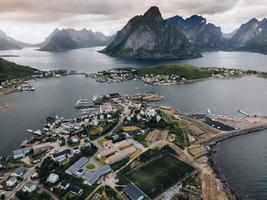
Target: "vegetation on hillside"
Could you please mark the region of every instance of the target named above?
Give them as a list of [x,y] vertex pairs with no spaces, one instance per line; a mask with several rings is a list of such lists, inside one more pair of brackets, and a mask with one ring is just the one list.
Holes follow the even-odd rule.
[[136,73],[139,75],[151,74],[152,75],[170,75],[175,74],[173,75],[178,75],[183,78],[188,79],[194,79],[207,78],[212,76],[213,71],[207,68],[201,68],[195,67],[191,65],[185,64],[173,64],[169,65],[162,65],[150,67],[148,67],[136,69]]
[[16,64],[17,63],[10,62],[2,58],[0,58],[0,82],[2,81],[9,80],[17,78],[22,78],[30,76],[34,74],[37,70],[30,67]]

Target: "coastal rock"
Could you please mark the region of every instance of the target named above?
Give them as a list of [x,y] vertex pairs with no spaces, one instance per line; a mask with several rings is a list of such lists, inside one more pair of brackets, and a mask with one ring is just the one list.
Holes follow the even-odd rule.
[[161,14],[158,7],[152,7],[143,15],[134,17],[124,26],[122,30],[118,31],[114,39],[111,44],[100,52],[105,53],[111,56],[119,57],[134,58],[165,58],[169,59],[186,58],[192,58],[201,56],[199,52],[187,38],[170,23],[162,18]]

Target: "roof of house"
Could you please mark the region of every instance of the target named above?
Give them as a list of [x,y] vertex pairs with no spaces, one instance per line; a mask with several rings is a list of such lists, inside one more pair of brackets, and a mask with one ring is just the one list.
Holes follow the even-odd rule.
[[78,194],[83,191],[83,189],[77,186],[72,186],[70,190],[70,192],[75,193],[73,194]]
[[71,154],[71,150],[70,149],[66,149],[60,152],[54,153],[53,156],[55,158],[63,155],[70,154]]
[[65,188],[68,184],[70,184],[67,180],[63,180],[60,184],[60,186]]
[[27,148],[24,148],[16,150],[13,151],[13,156],[17,156],[25,154],[29,152],[30,152],[31,148],[29,147],[25,147]]
[[24,187],[31,188],[33,186],[35,186],[35,184],[31,183],[33,182],[27,181],[24,185]]
[[84,157],[81,158],[77,161],[65,171],[66,173],[71,175],[75,174],[78,170],[88,162],[88,158]]
[[17,182],[17,178],[15,177],[11,177],[8,181],[14,184],[15,183]]
[[52,173],[48,176],[47,181],[52,183],[57,181],[59,178],[59,176],[57,174],[53,173]]
[[26,173],[27,170],[28,169],[22,166],[17,168],[16,168],[14,172],[12,173],[18,175]]
[[143,193],[139,188],[132,184],[128,184],[125,188],[124,186],[123,192],[132,200],[137,200],[141,198],[142,197],[144,197],[144,194]]

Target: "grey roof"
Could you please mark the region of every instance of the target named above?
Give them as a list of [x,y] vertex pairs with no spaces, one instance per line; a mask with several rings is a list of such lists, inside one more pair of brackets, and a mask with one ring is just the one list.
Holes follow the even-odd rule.
[[22,166],[20,167],[15,169],[15,171],[13,173],[18,175],[23,174],[25,174],[27,170],[28,169]]
[[84,176],[83,174],[84,182],[85,180],[88,184],[92,185],[103,175],[109,172],[110,170],[111,172],[111,168],[110,165],[105,165],[99,168],[94,171],[85,171]]
[[144,194],[143,193],[139,188],[132,184],[128,184],[125,188],[124,186],[123,192],[132,200],[138,200],[139,198],[144,197]]
[[30,152],[31,148],[29,147],[25,147],[27,148],[24,148],[16,150],[13,151],[13,156],[17,156],[25,154],[29,152]]
[[27,181],[24,186],[28,188],[29,188],[35,185],[36,184],[31,183],[33,182]]
[[77,161],[65,171],[66,173],[71,175],[75,174],[78,170],[88,162],[88,158],[84,157],[81,158]]
[[17,178],[15,177],[11,177],[8,181],[12,182],[13,184],[17,182]]
[[71,154],[71,150],[70,149],[66,149],[60,152],[54,153],[53,156],[54,158],[59,157],[63,155]]
[[70,190],[70,192],[74,193],[75,194],[79,194],[81,192],[82,194],[83,190],[83,189],[77,186],[72,186]]

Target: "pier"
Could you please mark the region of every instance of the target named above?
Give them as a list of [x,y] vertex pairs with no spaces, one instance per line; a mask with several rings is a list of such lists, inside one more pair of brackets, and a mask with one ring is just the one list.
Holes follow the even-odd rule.
[[207,146],[211,146],[215,145],[220,142],[232,137],[243,135],[251,133],[256,132],[267,129],[267,124],[261,124],[263,125],[254,126],[249,128],[227,132],[220,134],[219,134],[212,138],[208,140],[204,143],[206,147]]
[[238,112],[246,116],[250,116],[250,115],[239,109],[238,108]]

